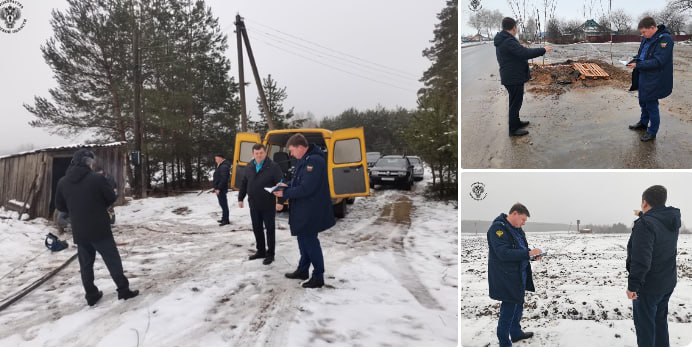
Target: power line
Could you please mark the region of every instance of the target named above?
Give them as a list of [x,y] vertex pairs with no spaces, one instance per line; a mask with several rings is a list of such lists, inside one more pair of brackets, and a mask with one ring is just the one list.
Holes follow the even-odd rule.
[[394,68],[388,67],[388,66],[373,62],[366,59],[360,58],[353,55],[330,48],[318,43],[293,35],[271,27],[260,23],[256,21],[252,20],[250,22],[260,26],[268,29],[299,40],[312,44],[321,48],[341,54],[357,60],[371,64],[386,69],[402,73],[406,75],[412,76],[416,76],[416,75],[406,71]]
[[[333,55],[320,53],[319,52],[310,54],[327,60],[332,60],[326,57],[328,56],[344,62],[339,64],[349,66],[354,69],[359,70],[369,70],[375,74],[382,75],[388,75],[387,79],[393,80],[397,80],[404,83],[418,82],[418,79],[404,77],[400,75],[394,74],[390,74],[379,69],[373,67],[363,66],[363,65],[347,59],[337,57]],[[272,36],[266,36],[262,33],[254,32],[254,34],[258,35],[262,38],[270,40],[275,41],[284,45],[301,50],[301,46],[293,45],[284,42],[280,39],[276,39]]]
[[358,66],[359,69],[366,68],[370,69],[379,73],[383,73],[405,79],[418,81],[418,77],[411,75],[403,75],[389,69],[384,69],[374,66],[351,60],[338,55],[331,54],[323,50],[315,49],[300,43],[276,36],[260,30],[252,33],[254,34],[264,36],[271,39],[294,47],[301,48],[311,51],[320,55],[328,56],[344,62],[353,64]]
[[282,48],[271,43],[258,39],[258,41],[287,53],[294,55],[313,62],[330,68],[347,74],[361,78],[366,80],[375,82],[394,88],[400,89],[411,93],[411,89],[399,86],[389,83],[371,78],[355,73],[324,63],[294,52],[284,48]]

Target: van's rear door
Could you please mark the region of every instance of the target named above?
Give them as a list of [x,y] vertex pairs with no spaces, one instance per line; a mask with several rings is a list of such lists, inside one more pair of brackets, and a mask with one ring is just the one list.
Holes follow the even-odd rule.
[[349,198],[359,196],[366,196],[370,194],[368,177],[364,134],[364,129],[361,127],[332,131],[332,137],[328,143],[328,174],[330,185],[330,190],[332,198]]
[[237,191],[240,187],[240,184],[245,174],[247,164],[253,159],[252,148],[254,145],[260,143],[260,136],[255,133],[243,133],[236,133],[232,170],[231,179],[231,188]]

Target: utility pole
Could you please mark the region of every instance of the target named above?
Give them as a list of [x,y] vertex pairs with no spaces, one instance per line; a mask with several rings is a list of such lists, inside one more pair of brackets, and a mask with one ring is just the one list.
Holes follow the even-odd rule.
[[[134,88],[134,125],[135,151],[139,153],[138,164],[135,164],[135,195],[139,194],[141,198],[146,198],[146,180],[145,175],[146,171],[143,167],[142,134],[143,127],[141,113],[141,72],[140,39],[139,20],[138,16],[133,16],[134,20],[133,56],[134,62],[133,74]],[[133,7],[133,15],[135,14]]]
[[235,23],[236,27],[237,47],[238,58],[239,78],[240,101],[241,107],[241,131],[246,132],[248,129],[248,123],[246,103],[245,92],[244,67],[243,58],[242,35],[242,29],[244,26],[242,19],[239,14],[237,14]]
[[[269,109],[265,93],[263,89],[261,80],[256,64],[252,50],[247,32],[243,20],[238,14],[235,20],[241,24],[236,26],[241,28],[240,29],[245,45],[247,49],[248,55],[253,72],[254,77],[258,88],[258,93],[260,97],[267,121],[269,130],[274,130],[275,126],[273,121],[273,117]],[[239,53],[243,53],[240,50]]]

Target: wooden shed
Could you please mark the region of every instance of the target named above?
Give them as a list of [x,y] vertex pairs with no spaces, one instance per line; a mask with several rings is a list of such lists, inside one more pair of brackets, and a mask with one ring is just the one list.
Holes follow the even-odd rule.
[[118,199],[114,205],[122,205],[124,201],[124,190],[126,178],[127,148],[126,142],[116,142],[107,144],[85,144],[46,148],[5,156],[0,156],[0,205],[16,210],[23,209],[31,218],[42,217],[48,219],[52,219],[55,208],[54,202],[56,186],[60,178],[64,176],[69,165],[73,154],[80,148],[90,148],[96,156],[96,163],[103,166],[105,172],[113,176],[118,186]]

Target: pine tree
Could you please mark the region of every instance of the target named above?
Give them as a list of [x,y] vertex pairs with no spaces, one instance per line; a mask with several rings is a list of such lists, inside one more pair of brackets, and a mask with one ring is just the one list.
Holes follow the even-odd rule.
[[[214,152],[230,154],[239,116],[238,86],[230,76],[230,62],[225,56],[227,37],[221,30],[218,21],[203,1],[179,0],[124,0],[106,1],[68,0],[68,10],[53,12],[52,26],[55,34],[42,48],[46,61],[54,71],[59,86],[50,91],[51,99],[36,97],[34,105],[24,105],[37,118],[29,123],[33,126],[46,128],[55,133],[66,135],[91,131],[98,140],[123,140],[133,144],[133,94],[135,85],[140,85],[142,100],[141,111],[144,128],[143,151],[150,178],[162,170],[166,183],[170,175],[177,182],[185,181],[185,185],[190,186],[203,180]],[[139,34],[142,79],[138,83],[134,82],[133,34],[136,27]],[[128,163],[128,175],[132,184],[133,173]]]
[[458,73],[457,69],[458,49],[458,21],[457,0],[448,0],[445,7],[438,15],[439,22],[434,31],[433,46],[423,51],[423,55],[432,61],[432,65],[423,75],[422,80],[425,86],[419,91],[418,104],[418,109],[407,132],[408,136],[416,151],[431,167],[433,171],[433,187],[439,198],[456,198],[457,192],[458,156],[457,152],[458,122],[457,102],[458,92]]
[[[281,88],[276,81],[269,74],[266,79],[263,79],[263,88],[267,101],[267,105],[273,119],[273,122],[276,129],[297,128],[301,126],[304,120],[291,120],[294,116],[293,107],[286,112],[284,106],[284,102],[287,98],[286,87]],[[258,105],[260,120],[250,123],[251,129],[263,137],[269,129],[267,119],[267,115],[264,110],[260,96],[256,100]]]

